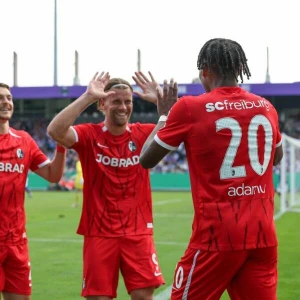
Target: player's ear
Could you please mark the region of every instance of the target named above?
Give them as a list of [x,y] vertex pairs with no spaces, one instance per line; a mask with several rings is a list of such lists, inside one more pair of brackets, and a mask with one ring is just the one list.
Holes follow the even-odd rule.
[[99,99],[97,102],[97,108],[99,111],[103,111],[104,107],[104,99]]
[[205,79],[206,78],[209,76],[209,71],[207,67],[204,67],[202,71],[202,75]]

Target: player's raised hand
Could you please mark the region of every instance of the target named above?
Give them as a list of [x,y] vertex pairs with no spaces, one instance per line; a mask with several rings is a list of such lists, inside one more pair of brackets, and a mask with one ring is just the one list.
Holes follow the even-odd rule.
[[178,88],[177,81],[176,83],[172,77],[168,86],[168,84],[167,80],[164,80],[163,87],[163,94],[161,94],[161,90],[157,89],[157,95],[158,99],[157,106],[158,114],[161,115],[168,115],[169,111],[173,105],[177,102],[178,96]]
[[110,95],[115,94],[115,92],[113,91],[105,92],[104,89],[110,78],[110,76],[108,72],[101,72],[100,74],[97,72],[89,83],[87,87],[87,91],[86,92],[91,98],[94,102],[100,99],[102,99],[106,98]]
[[135,72],[135,76],[132,76],[133,79],[140,88],[141,88],[142,92],[135,91],[134,93],[140,98],[152,103],[157,104],[158,97],[157,96],[157,89],[160,89],[162,96],[162,90],[161,88],[154,78],[151,72],[148,72],[150,77],[151,81],[141,72]]

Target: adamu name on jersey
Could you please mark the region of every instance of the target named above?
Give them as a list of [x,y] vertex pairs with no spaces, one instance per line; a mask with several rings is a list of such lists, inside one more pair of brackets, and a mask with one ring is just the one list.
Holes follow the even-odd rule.
[[102,154],[97,154],[96,162],[101,163],[106,166],[117,167],[123,167],[128,168],[126,167],[137,165],[139,162],[139,156],[137,155],[133,156],[130,158],[118,158],[106,156]]

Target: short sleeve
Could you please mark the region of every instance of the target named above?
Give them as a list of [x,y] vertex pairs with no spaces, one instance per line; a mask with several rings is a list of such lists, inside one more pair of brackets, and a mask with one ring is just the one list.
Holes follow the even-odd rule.
[[158,131],[154,138],[155,141],[161,146],[171,151],[176,150],[179,145],[184,142],[188,135],[190,131],[191,127],[191,114],[187,104],[185,98],[180,98],[174,105],[170,111],[166,122],[165,126]]
[[141,127],[146,136],[148,137],[154,129],[156,125],[157,124],[153,124],[149,123],[147,124],[141,124]]
[[30,147],[31,155],[30,170],[34,171],[50,163],[50,161],[47,157],[40,149],[37,144],[32,137],[28,136],[30,140]]
[[75,142],[73,146],[70,148],[72,148],[78,152],[80,152],[81,149],[84,149],[87,143],[88,137],[88,131],[90,130],[87,130],[88,125],[86,124],[81,124],[73,126],[70,128],[74,131],[75,137]]

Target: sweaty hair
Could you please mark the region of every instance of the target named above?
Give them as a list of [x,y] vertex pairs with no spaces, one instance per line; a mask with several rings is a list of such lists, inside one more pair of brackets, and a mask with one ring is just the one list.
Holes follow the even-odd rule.
[[123,79],[119,78],[111,78],[107,84],[106,85],[104,89],[105,92],[109,91],[111,88],[115,88],[122,89],[130,88],[131,92],[133,92],[133,89],[129,82]]
[[206,42],[200,51],[198,58],[197,64],[198,70],[202,69],[205,67],[207,67],[211,75],[212,71],[216,72],[223,77],[224,80],[228,76],[233,75],[238,82],[238,77],[242,78],[241,79],[241,83],[243,83],[243,74],[247,76],[247,79],[249,79],[251,75],[249,68],[247,64],[247,59],[245,55],[244,51],[240,44],[232,40],[228,39],[216,38],[217,39],[212,39]]
[[10,89],[9,85],[8,85],[4,83],[0,83],[0,88],[5,88],[9,90],[10,90]]

